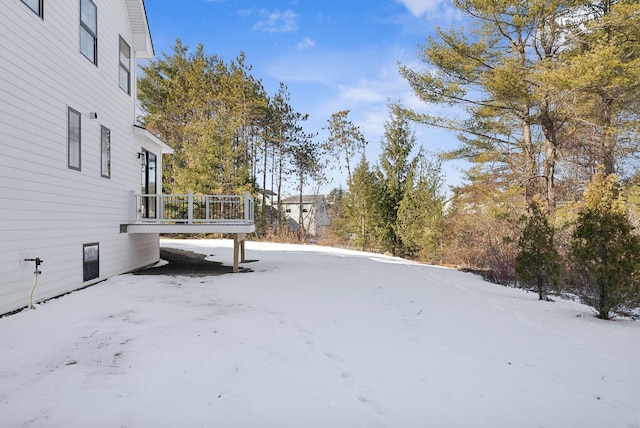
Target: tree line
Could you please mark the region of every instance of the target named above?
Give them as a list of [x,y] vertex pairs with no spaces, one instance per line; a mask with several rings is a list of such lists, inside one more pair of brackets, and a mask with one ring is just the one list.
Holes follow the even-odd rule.
[[[295,186],[301,206],[304,187],[322,181],[329,166],[346,171],[346,184],[329,192],[330,226],[322,238],[324,242],[478,271],[493,282],[535,290],[543,301],[553,294],[574,294],[593,307],[600,319],[631,311],[640,305],[640,243],[636,227],[640,224],[640,176],[636,165],[640,146],[640,6],[636,0],[503,0],[451,0],[452,5],[468,20],[464,28],[437,29],[419,51],[424,70],[400,65],[400,72],[431,113],[444,106],[447,114],[423,113],[390,101],[378,160],[365,158],[367,140],[349,118],[350,110],[337,111],[326,121],[324,142],[303,128],[308,116],[293,110],[286,84],[270,97],[253,75],[242,53],[230,64],[199,47],[192,53],[178,40],[172,51],[144,67],[139,89],[142,124],[174,147],[175,155],[165,160],[165,188],[168,192],[237,193],[248,189],[260,197],[256,222],[261,236],[281,238],[287,231],[281,206],[269,207],[266,200],[269,188],[281,202],[284,183]],[[443,128],[458,134],[459,146],[445,153],[431,154],[428,141],[415,141],[414,124]],[[446,192],[440,163],[461,158],[468,162],[464,183]],[[297,231],[297,239],[305,239],[304,228]]]
[[598,317],[607,319],[617,312],[627,312],[640,305],[640,248],[638,244],[638,170],[640,101],[640,4],[635,0],[452,0],[452,4],[469,22],[464,28],[438,28],[420,49],[420,58],[426,66],[423,71],[401,66],[400,70],[417,96],[429,106],[452,106],[460,115],[427,114],[403,108],[403,113],[413,121],[457,132],[460,145],[442,156],[446,159],[465,159],[470,163],[465,184],[456,188],[445,212],[444,262],[478,269],[495,282],[534,288],[544,300],[549,292],[567,292],[579,295],[596,310]]
[[[438,231],[417,230],[422,226],[432,227],[431,213],[437,223],[441,217],[442,185],[438,165],[429,162],[423,152],[409,158],[416,142],[409,122],[398,108],[391,105],[379,164],[370,168],[363,151],[368,143],[360,130],[349,118],[349,110],[337,111],[327,120],[325,141],[319,141],[316,133],[304,129],[308,115],[292,109],[288,87],[282,82],[274,95],[268,95],[259,79],[252,75],[243,53],[230,62],[206,52],[201,44],[192,51],[178,39],[171,51],[143,66],[138,88],[141,124],[173,147],[175,153],[164,160],[163,185],[165,192],[183,194],[189,191],[207,194],[237,194],[248,190],[257,196],[256,225],[260,237],[306,240],[303,215],[303,189],[324,182],[327,168],[345,169],[347,174],[346,189],[336,188],[328,196],[332,218],[325,239],[343,245],[407,256],[428,255],[427,259],[436,260]],[[292,232],[287,224],[281,203],[285,186],[295,188],[300,206],[298,228]],[[272,205],[268,199],[271,191],[277,202]]]

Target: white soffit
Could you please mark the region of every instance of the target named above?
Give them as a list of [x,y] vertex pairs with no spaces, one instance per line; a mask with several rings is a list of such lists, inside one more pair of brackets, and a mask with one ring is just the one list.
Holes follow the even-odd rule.
[[147,20],[146,12],[143,0],[126,0],[126,4],[133,33],[133,47],[137,58],[150,59],[154,56],[153,46]]
[[140,137],[144,138],[160,147],[161,153],[166,154],[171,154],[175,151],[171,147],[154,135],[142,127],[134,125],[134,135]]

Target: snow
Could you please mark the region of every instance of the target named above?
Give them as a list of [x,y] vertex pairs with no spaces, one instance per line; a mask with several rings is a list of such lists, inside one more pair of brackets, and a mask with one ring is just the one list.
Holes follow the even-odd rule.
[[[247,258],[259,260],[246,264],[253,272],[207,277],[188,277],[123,275],[0,320],[0,426],[10,427],[464,427],[640,427],[640,323],[628,320],[603,321],[595,318],[588,307],[571,301],[539,302],[536,294],[490,284],[471,274],[378,255],[320,247],[247,242]],[[232,263],[232,240],[162,240],[162,245],[199,252],[228,265]]]

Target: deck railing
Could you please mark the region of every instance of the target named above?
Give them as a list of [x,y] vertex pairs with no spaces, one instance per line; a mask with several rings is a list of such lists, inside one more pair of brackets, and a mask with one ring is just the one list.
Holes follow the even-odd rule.
[[186,194],[141,194],[133,195],[135,200],[135,208],[134,223],[153,224],[254,224],[254,198],[247,192],[242,195],[203,195],[190,192]]

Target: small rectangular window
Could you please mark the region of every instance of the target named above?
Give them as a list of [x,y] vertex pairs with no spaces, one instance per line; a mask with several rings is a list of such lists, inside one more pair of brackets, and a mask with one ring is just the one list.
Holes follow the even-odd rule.
[[119,61],[120,65],[119,70],[119,84],[120,88],[124,90],[128,94],[130,94],[130,83],[131,53],[130,46],[126,43],[122,37],[120,37],[119,42]]
[[88,244],[83,244],[83,281],[85,282],[99,277],[99,243],[92,243]]
[[31,10],[39,16],[39,17],[44,18],[44,0],[22,0],[22,2],[28,6]]
[[77,111],[71,108],[68,108],[68,168],[79,170],[81,169],[81,114]]
[[102,125],[101,128],[101,176],[107,178],[111,178],[111,151],[110,130]]
[[80,0],[80,50],[82,54],[94,64],[97,65],[97,6],[90,0]]

